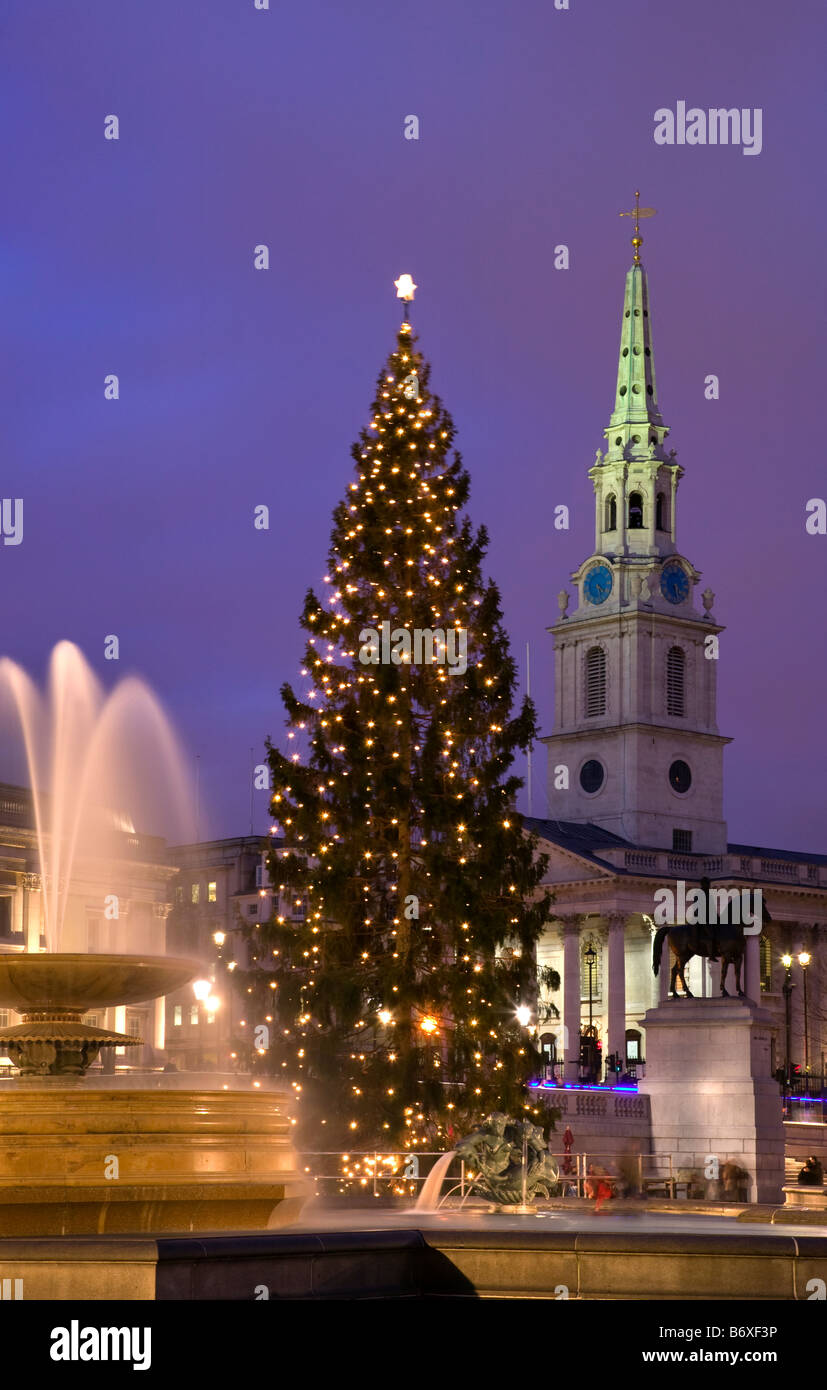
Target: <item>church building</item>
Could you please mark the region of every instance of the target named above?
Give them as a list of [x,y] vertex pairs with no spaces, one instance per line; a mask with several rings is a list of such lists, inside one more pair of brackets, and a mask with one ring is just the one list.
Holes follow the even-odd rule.
[[[707,878],[713,888],[760,889],[766,911],[761,934],[747,935],[744,993],[770,1010],[776,1023],[771,1070],[793,1063],[822,1075],[827,1044],[824,945],[827,920],[827,855],[730,842],[723,810],[724,735],[718,729],[716,707],[720,626],[715,596],[681,548],[692,540],[679,535],[681,468],[659,407],[649,286],[639,253],[642,241],[636,221],[633,263],[626,274],[614,408],[589,475],[594,491],[594,547],[571,576],[575,594],[559,593],[559,618],[552,627],[555,661],[553,732],[543,740],[548,746],[548,803],[554,819],[525,818],[549,860],[546,882],[554,892],[553,916],[538,946],[538,964],[559,971],[563,990],[548,996],[541,1019],[560,1009],[560,1018],[539,1025],[548,1074],[567,1081],[604,1078],[606,1060],[613,1054],[621,1071],[640,1074],[645,1064],[644,1012],[667,996],[671,963],[667,944],[658,978],[652,967],[658,889],[689,892]],[[685,975],[693,995],[718,995],[720,967],[694,956]],[[786,1057],[785,979],[792,986],[790,1058]],[[722,680],[737,679],[720,647]]]

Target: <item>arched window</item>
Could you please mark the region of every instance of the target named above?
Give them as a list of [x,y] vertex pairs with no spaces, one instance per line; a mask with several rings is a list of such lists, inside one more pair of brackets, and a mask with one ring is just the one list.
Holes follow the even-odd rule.
[[606,653],[602,647],[594,646],[589,649],[586,654],[586,676],[585,709],[586,717],[600,716],[606,714]]
[[604,530],[608,532],[616,530],[617,522],[617,511],[616,496],[613,494],[606,499],[605,508],[605,521]]
[[667,529],[665,522],[666,508],[666,501],[664,493],[658,493],[656,501],[656,530],[663,531]]
[[674,646],[669,649],[667,656],[666,673],[667,714],[672,716],[685,717],[685,654],[682,648]]
[[636,1029],[627,1029],[625,1034],[626,1044],[626,1057],[627,1063],[636,1063],[642,1061],[642,1036],[640,1031]]
[[644,525],[643,502],[642,494],[638,492],[632,492],[629,497],[628,510],[628,525],[629,529],[642,529]]

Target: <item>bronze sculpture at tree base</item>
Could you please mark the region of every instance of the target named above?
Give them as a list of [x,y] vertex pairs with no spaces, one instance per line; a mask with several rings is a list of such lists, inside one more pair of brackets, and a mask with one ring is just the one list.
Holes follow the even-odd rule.
[[475,1175],[471,1181],[476,1190],[502,1207],[526,1210],[526,1204],[538,1196],[550,1197],[558,1185],[558,1171],[555,1161],[548,1152],[542,1129],[528,1121],[517,1121],[501,1113],[492,1113],[479,1129],[456,1144],[456,1152]]

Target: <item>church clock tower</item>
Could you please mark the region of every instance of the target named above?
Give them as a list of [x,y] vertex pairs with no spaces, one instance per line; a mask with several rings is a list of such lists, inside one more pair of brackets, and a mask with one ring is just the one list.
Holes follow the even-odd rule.
[[608,444],[589,471],[595,494],[595,550],[571,576],[576,586],[576,608],[568,614],[569,595],[560,594],[561,619],[552,627],[555,655],[555,730],[545,741],[549,749],[549,802],[553,818],[598,825],[644,847],[713,854],[727,850],[722,805],[723,746],[730,741],[719,734],[716,721],[716,681],[719,626],[712,617],[713,594],[707,589],[702,596],[703,613],[695,607],[695,588],[701,576],[677,546],[677,493],[683,470],[665,444],[669,432],[658,407],[648,281],[640,259],[639,221],[653,210],[639,208],[636,196],[633,263],[626,276],[615,404],[605,436]]

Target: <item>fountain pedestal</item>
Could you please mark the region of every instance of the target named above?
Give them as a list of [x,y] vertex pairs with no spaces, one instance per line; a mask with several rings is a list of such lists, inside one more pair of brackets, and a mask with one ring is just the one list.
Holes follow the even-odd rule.
[[295,1220],[309,1190],[291,1146],[285,1093],[193,1090],[109,1090],[30,1086],[0,1090],[0,1237],[126,1234],[273,1229]]
[[183,986],[200,972],[199,962],[162,957],[23,954],[0,956],[0,1005],[25,1013],[28,1021],[0,1031],[0,1043],[25,1073],[16,1084],[0,1092],[0,1237],[126,1234],[271,1229],[294,1220],[309,1191],[291,1144],[286,1092],[191,1089],[122,1090],[84,1087],[82,1074],[100,1046],[124,1045],[137,1040],[84,1025],[80,1016],[90,1009],[151,999]]
[[784,1136],[779,1086],[770,1073],[770,1047],[773,1025],[771,1014],[746,999],[728,998],[668,1000],[646,1013],[646,1075],[638,1090],[650,1097],[653,1154],[672,1154],[674,1167],[707,1171],[730,1161],[749,1173],[749,1200],[761,1203],[781,1203],[784,1177]]

